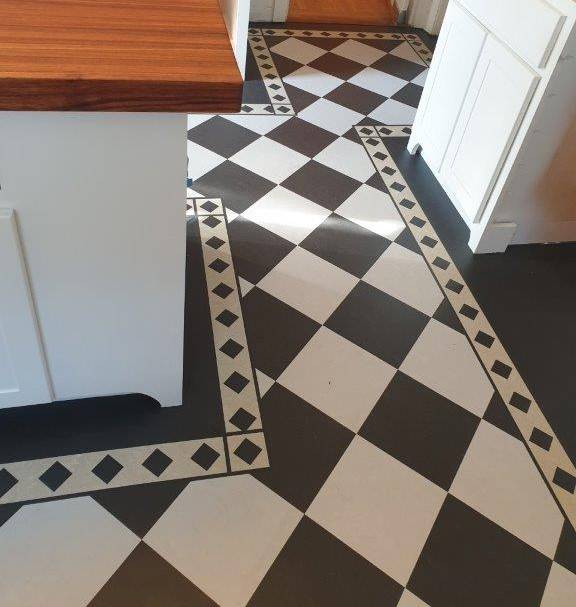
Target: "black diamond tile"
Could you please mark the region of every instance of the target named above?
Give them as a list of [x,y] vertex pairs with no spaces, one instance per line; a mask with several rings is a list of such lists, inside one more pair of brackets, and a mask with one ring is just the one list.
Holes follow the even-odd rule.
[[400,78],[407,81],[411,81],[424,71],[426,67],[413,62],[401,58],[394,55],[388,54],[372,64],[372,68]]
[[211,238],[206,241],[206,246],[207,245],[215,250],[218,250],[224,243],[225,245],[225,241],[215,236],[212,236]]
[[395,93],[392,97],[394,100],[414,108],[418,107],[420,102],[423,90],[421,86],[416,85],[412,83],[409,83],[399,91]]
[[569,493],[574,494],[576,487],[576,478],[571,474],[560,468],[557,468],[554,475],[553,479],[553,483],[563,489]]
[[0,505],[0,527],[6,523],[21,507],[21,503],[10,503],[8,504]]
[[437,245],[438,241],[428,236],[423,237],[420,242],[424,245],[430,248],[434,248]]
[[471,320],[475,320],[479,312],[480,311],[474,308],[473,308],[467,304],[465,304],[461,307],[460,312],[460,314],[470,319]]
[[274,462],[270,468],[252,473],[258,479],[301,511],[305,511],[311,503],[354,437],[354,433],[344,427],[276,382],[262,399],[261,408],[262,422],[267,434],[270,462]]
[[480,422],[479,418],[435,392],[398,371],[358,433],[363,437],[444,489],[449,489],[464,456]]
[[309,65],[313,68],[341,79],[343,80],[347,80],[365,69],[365,65],[359,63],[332,53],[327,53],[311,62]]
[[116,477],[123,467],[116,459],[109,455],[106,455],[92,470],[93,473],[105,483],[107,484]]
[[229,310],[225,310],[219,314],[216,318],[216,320],[225,326],[230,327],[237,319],[238,321],[238,316]]
[[320,325],[291,307],[259,289],[255,286],[242,301],[247,332],[247,337],[255,367],[259,369],[273,379],[277,379],[292,360],[317,331]]
[[320,98],[318,96],[298,88],[285,83],[285,90],[293,106],[296,113],[300,113],[301,112]]
[[[419,228],[422,228],[426,223],[427,222],[420,218],[415,216],[409,222]],[[394,189],[394,185],[390,187],[393,187]]]
[[[375,158],[381,161],[383,161],[387,159],[388,157],[387,155],[380,151],[378,151],[373,155],[374,157]],[[373,140],[376,141],[377,143],[377,140]]]
[[258,139],[259,135],[248,129],[243,127],[220,116],[215,116],[188,131],[188,139],[193,142],[222,156],[228,158]]
[[228,227],[230,242],[236,269],[239,275],[253,284],[257,284],[266,275],[294,248],[294,244],[251,221],[242,217],[237,217]]
[[244,348],[244,347],[233,339],[228,339],[224,345],[219,350],[231,358],[235,358]]
[[313,160],[294,173],[280,185],[333,211],[361,186],[360,182],[319,163]]
[[296,70],[302,67],[302,64],[289,58],[273,53],[274,62],[277,70],[280,77],[283,78],[294,72]]
[[223,299],[227,298],[234,290],[233,288],[228,285],[224,283],[220,283],[218,286],[213,289],[212,290],[213,293],[217,295]]
[[189,480],[167,481],[98,491],[92,494],[92,498],[138,536],[144,537],[188,484]]
[[207,212],[210,213],[214,211],[214,210],[218,208],[217,204],[209,200],[207,200],[198,206]]
[[250,380],[245,377],[239,373],[235,371],[230,375],[224,383],[226,386],[238,394],[242,392],[246,386],[250,383]]
[[[390,187],[390,188],[395,190],[396,191],[401,192],[406,189],[406,186],[398,182],[394,182]],[[413,219],[410,223],[414,223]]]
[[528,607],[539,607],[551,565],[549,559],[519,539],[448,494],[408,584],[408,588],[427,604],[445,607],[486,607],[490,605],[504,605]]
[[440,257],[436,257],[433,261],[432,263],[437,267],[443,270],[445,270],[450,266],[450,262],[445,259]]
[[425,327],[429,319],[424,314],[366,283],[360,282],[351,292],[325,324],[329,328],[392,365],[399,367]]
[[531,400],[524,396],[514,392],[510,400],[510,405],[511,405],[527,414],[531,404]]
[[288,120],[267,134],[267,137],[309,157],[312,157],[319,153],[326,147],[337,139],[337,136],[319,127],[296,117]]
[[432,317],[447,326],[465,335],[465,332],[460,321],[454,311],[452,306],[448,300],[444,299]]
[[250,440],[246,438],[239,445],[234,451],[234,454],[247,464],[251,465],[262,451],[263,449]]
[[549,452],[553,439],[553,437],[538,428],[534,428],[530,438],[530,442],[534,443],[543,449]]
[[342,44],[342,40],[335,38],[308,38],[304,40],[309,44],[316,46],[324,50],[328,50],[329,51],[333,49]]
[[490,335],[489,335],[482,331],[479,331],[476,336],[474,341],[480,344],[487,348],[490,348],[493,344],[495,340],[495,338]]
[[247,607],[277,607],[314,606],[347,607],[351,605],[387,607],[395,607],[404,588],[320,526],[304,516],[249,602]]
[[404,38],[402,37],[398,39],[386,40],[377,39],[363,40],[363,44],[365,44],[377,48],[386,52],[390,52],[395,49],[404,42]]
[[221,273],[228,268],[230,264],[226,262],[219,258],[218,258],[209,264],[209,266],[211,269],[219,273]]
[[217,451],[204,442],[196,451],[192,456],[191,459],[205,470],[208,471],[218,459],[220,455]]
[[446,288],[458,294],[463,290],[464,286],[464,285],[451,279],[446,283]]
[[385,193],[388,193],[388,190],[379,174],[374,173],[366,183],[366,184],[379,190]]
[[220,197],[224,200],[227,207],[232,209],[238,213],[242,213],[254,203],[275,187],[274,183],[238,165],[229,161],[225,162],[193,182],[193,188],[206,197]]
[[359,278],[363,277],[390,244],[389,240],[354,223],[336,214],[332,214],[303,240],[300,245],[303,248]]
[[506,379],[510,376],[512,369],[511,367],[502,362],[497,360],[494,363],[491,370],[498,375]]
[[523,440],[522,436],[511,414],[498,393],[494,392],[490,402],[484,414],[483,419],[505,432],[521,441]]
[[240,408],[230,419],[229,421],[238,428],[243,431],[247,431],[252,425],[256,421],[256,417],[252,414],[243,408]]
[[153,474],[159,478],[172,462],[173,460],[161,451],[159,449],[155,449],[149,457],[144,461],[142,465]]
[[568,520],[565,520],[554,560],[561,565],[576,575],[576,532],[571,524]]
[[404,207],[408,209],[412,209],[415,205],[415,202],[411,200],[407,199],[403,199],[399,204]]
[[68,469],[59,462],[56,462],[39,477],[39,480],[51,490],[56,491],[72,474]]
[[195,585],[145,543],[141,542],[102,587],[88,605],[88,607],[218,607],[216,603],[206,595]]
[[213,215],[212,215],[202,220],[202,223],[207,226],[211,228],[214,228],[222,223],[222,221]]
[[4,496],[11,489],[18,483],[18,479],[12,475],[9,471],[4,468],[0,471],[0,497]]
[[400,245],[406,248],[419,255],[421,255],[421,251],[419,246],[411,232],[409,228],[405,228],[399,236],[395,239],[395,243]]

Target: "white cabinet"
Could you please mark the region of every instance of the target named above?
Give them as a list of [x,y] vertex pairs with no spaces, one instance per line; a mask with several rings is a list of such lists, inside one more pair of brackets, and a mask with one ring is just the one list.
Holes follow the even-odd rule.
[[576,98],[576,3],[572,0],[514,0],[504,3],[499,0],[451,0],[418,110],[408,148],[411,153],[422,150],[422,155],[470,229],[470,246],[474,252],[504,251],[509,244],[576,240],[576,223],[570,214],[558,212],[558,203],[546,193],[552,191],[569,192],[571,183],[549,185],[555,164],[562,155],[561,145],[570,132]]
[[441,170],[444,181],[457,200],[461,211],[473,222],[478,221],[487,201],[534,90],[538,77],[525,63],[494,38],[490,36],[484,45],[452,135]]

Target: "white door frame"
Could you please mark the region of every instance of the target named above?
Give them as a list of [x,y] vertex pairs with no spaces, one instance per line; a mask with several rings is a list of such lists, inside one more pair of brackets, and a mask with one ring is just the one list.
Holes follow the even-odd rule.
[[290,4],[290,0],[275,0],[273,6],[273,22],[283,22],[287,20]]

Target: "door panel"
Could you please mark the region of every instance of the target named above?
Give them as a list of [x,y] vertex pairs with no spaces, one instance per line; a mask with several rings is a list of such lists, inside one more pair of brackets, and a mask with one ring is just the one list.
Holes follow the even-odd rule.
[[53,400],[45,365],[24,263],[22,258],[14,214],[11,210],[0,209],[0,408],[49,402]]
[[482,51],[450,143],[442,169],[442,176],[463,212],[473,221],[478,221],[484,209],[534,90],[539,77],[523,62],[503,45],[489,36]]

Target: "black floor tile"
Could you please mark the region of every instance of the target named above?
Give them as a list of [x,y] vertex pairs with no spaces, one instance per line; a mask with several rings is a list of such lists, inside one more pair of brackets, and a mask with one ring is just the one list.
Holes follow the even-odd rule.
[[565,520],[561,536],[559,542],[554,560],[576,575],[576,532],[571,524],[568,520]]
[[461,502],[449,495],[441,510],[407,587],[428,604],[446,607],[481,607],[503,605],[510,607],[539,607],[552,562],[537,551]]
[[[306,37],[297,37],[297,39],[301,40],[319,48],[329,51],[341,45],[344,40],[333,38]],[[314,29],[318,29],[317,25]]]
[[228,230],[235,267],[238,275],[252,283],[256,284],[294,248],[294,244],[241,216],[229,223]]
[[358,433],[368,440],[397,459],[445,489],[449,489],[464,456],[480,422],[479,418],[435,392],[398,371]]
[[0,506],[0,528],[4,524],[20,509],[21,505],[19,504],[5,504]]
[[[287,57],[272,52],[272,58],[274,62],[275,66],[280,77],[283,78],[289,75],[298,69],[302,67],[302,64]],[[268,36],[266,40],[269,40]]]
[[508,409],[504,403],[499,393],[495,392],[484,414],[483,419],[507,433],[516,438],[522,441],[522,436]]
[[359,63],[332,53],[328,53],[309,63],[311,67],[320,71],[344,80],[351,78],[360,72],[365,69],[365,65]]
[[[410,250],[411,251],[420,255],[422,254],[418,244],[408,227],[403,230],[403,231],[395,240],[396,243]],[[380,179],[378,175],[376,176]]]
[[445,298],[436,311],[433,316],[434,319],[465,335],[464,329],[449,300]]
[[404,38],[394,40],[381,40],[377,39],[367,40],[363,40],[362,43],[379,49],[388,53],[392,51],[405,42]]
[[298,311],[261,290],[255,286],[243,300],[243,308],[248,340],[252,356],[254,367],[260,370],[273,379],[277,379],[287,366],[316,332],[320,325]]
[[217,197],[222,198],[224,205],[240,214],[275,187],[274,183],[232,162],[227,161],[193,182],[193,188],[206,197]]
[[279,384],[275,384],[266,394],[262,400],[261,409],[263,424],[266,429],[271,465],[269,469],[253,472],[254,476],[301,511],[306,510],[324,483],[353,438],[353,433]]
[[400,585],[311,520],[304,517],[296,529],[248,604],[248,607],[347,607],[354,605],[365,607],[396,607],[403,589]]
[[295,116],[267,134],[267,137],[307,156],[312,157],[319,153],[326,147],[337,139],[336,135],[306,121],[301,120]]
[[287,179],[280,185],[333,211],[361,186],[360,182],[313,160],[311,160]]
[[390,54],[389,53],[371,65],[372,68],[408,81],[411,81],[427,69],[426,67]]
[[296,113],[300,113],[320,98],[318,96],[293,86],[287,83],[284,83],[285,90],[290,101],[293,106]]
[[360,282],[352,291],[325,324],[329,328],[392,365],[399,367],[427,324],[428,317],[411,307],[365,283]]
[[208,597],[189,580],[148,546],[144,543],[140,543],[114,574],[100,590],[87,607],[217,607],[217,604]]
[[189,130],[188,135],[189,140],[222,156],[228,158],[230,157],[260,137],[257,133],[231,122],[220,116],[215,116]]
[[138,536],[143,537],[152,527],[169,507],[188,484],[189,480],[184,480],[169,481],[111,489],[94,493],[91,497]]
[[389,240],[354,223],[336,214],[332,214],[302,241],[301,247],[348,272],[360,278],[364,276],[390,244]]
[[346,82],[325,96],[326,99],[357,112],[367,115],[383,103],[388,98],[368,90],[350,83]]
[[393,99],[400,102],[415,108],[417,108],[419,105],[423,90],[423,87],[410,83],[392,96],[392,100]]

